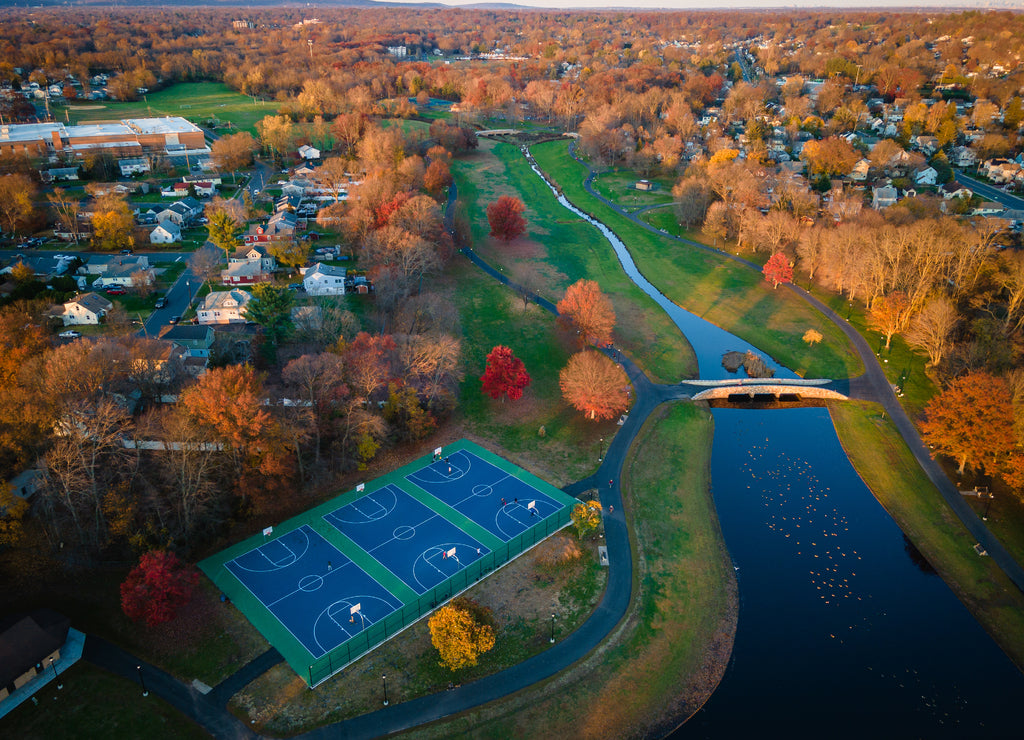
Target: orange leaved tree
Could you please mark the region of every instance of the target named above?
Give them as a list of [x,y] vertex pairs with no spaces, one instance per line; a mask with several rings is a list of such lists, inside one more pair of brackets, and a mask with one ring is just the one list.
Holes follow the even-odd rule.
[[432,643],[439,653],[442,665],[453,671],[466,667],[475,666],[480,655],[492,649],[495,643],[493,620],[488,610],[463,597],[458,597],[436,611],[430,618],[428,622]]
[[586,418],[593,420],[611,419],[626,410],[629,405],[629,380],[622,368],[609,358],[594,350],[585,350],[572,356],[560,373],[560,386],[564,398],[573,406],[585,414]]
[[591,342],[599,346],[610,345],[616,319],[614,309],[609,298],[603,294],[595,281],[585,279],[581,279],[568,288],[564,296],[557,304],[557,309],[562,320],[578,329],[581,344]]

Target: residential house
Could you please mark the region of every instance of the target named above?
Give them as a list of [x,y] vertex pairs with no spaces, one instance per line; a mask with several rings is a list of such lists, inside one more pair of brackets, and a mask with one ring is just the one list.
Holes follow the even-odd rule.
[[896,188],[891,185],[884,185],[884,186],[872,188],[872,207],[877,210],[891,206],[897,202],[898,194]]
[[1005,208],[1002,204],[995,202],[987,201],[980,204],[974,209],[972,211],[972,215],[979,216],[993,216],[1001,214],[1004,212]]
[[99,324],[113,305],[109,300],[93,292],[89,292],[77,296],[63,304],[62,311],[56,315],[60,316],[64,326],[73,325]]
[[182,200],[171,205],[157,213],[157,220],[161,222],[168,220],[172,220],[180,226],[187,226],[193,222],[202,212],[203,208],[199,202],[189,196]]
[[197,315],[200,325],[239,323],[246,323],[245,310],[253,299],[250,293],[240,289],[233,289],[226,291],[219,291],[213,292],[204,297],[197,307]]
[[318,262],[312,267],[307,269],[304,274],[303,285],[308,295],[345,295],[346,268],[330,266]]
[[298,195],[282,195],[275,203],[275,212],[286,211],[294,212],[299,208],[302,203],[302,197]]
[[293,238],[298,224],[295,214],[285,211],[280,211],[271,216],[265,225],[251,225],[248,232],[244,235],[243,240],[246,245],[265,243],[276,240],[289,239]]
[[259,263],[262,271],[268,273],[272,273],[277,267],[275,257],[268,252],[267,247],[257,244],[241,248],[229,257],[229,264],[234,263],[250,263],[255,262]]
[[216,192],[216,186],[210,181],[199,181],[192,184],[197,195],[203,197],[212,197]]
[[150,171],[150,166],[148,160],[144,158],[127,158],[118,160],[118,165],[122,176],[127,177],[133,175],[146,173]]
[[170,219],[166,219],[155,227],[150,233],[149,237],[152,244],[161,244],[174,243],[180,241],[182,236],[181,227],[174,221]]
[[970,199],[973,195],[973,191],[965,187],[954,181],[949,183],[944,184],[939,187],[939,192],[944,199],[960,198],[961,199]]
[[870,168],[870,161],[866,159],[860,159],[854,166],[849,176],[850,180],[857,182],[863,182],[867,180]]
[[920,135],[914,138],[914,142],[918,148],[927,155],[930,156],[940,149],[938,140],[936,137],[928,135]]
[[48,183],[58,181],[77,181],[79,178],[79,171],[77,166],[75,167],[51,168],[41,173],[42,180]]
[[969,147],[963,146],[959,146],[953,148],[950,152],[949,161],[954,166],[964,168],[970,167],[975,165],[977,161],[977,157],[975,151]]
[[106,264],[89,264],[87,268],[90,274],[98,274],[99,276],[93,284],[94,287],[107,287],[116,285],[126,287],[132,287],[135,283],[135,274],[142,273],[150,284],[154,281],[155,275],[145,255],[121,255],[110,259]]
[[938,174],[937,170],[930,166],[917,172],[914,176],[914,181],[916,185],[934,186],[937,180]]
[[214,341],[214,330],[208,325],[189,325],[179,324],[169,328],[160,338],[173,343],[186,350],[190,357],[201,357],[208,358]]
[[0,701],[44,672],[52,670],[52,663],[60,659],[61,651],[67,640],[70,627],[70,619],[50,609],[42,608],[31,612],[13,615],[0,621]]
[[269,282],[272,278],[272,274],[264,271],[259,261],[245,262],[230,262],[227,269],[221,271],[220,282],[224,285],[250,285],[265,282]]
[[13,495],[25,500],[31,499],[37,491],[41,489],[47,480],[47,474],[45,470],[38,468],[30,468],[23,471],[9,481],[8,485]]
[[320,150],[309,145],[301,145],[298,150],[299,156],[304,160],[315,160],[320,158],[321,154]]

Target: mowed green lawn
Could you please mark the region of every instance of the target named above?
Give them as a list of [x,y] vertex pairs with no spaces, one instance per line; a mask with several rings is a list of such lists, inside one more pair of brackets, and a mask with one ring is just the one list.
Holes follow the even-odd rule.
[[[130,102],[96,101],[75,101],[65,108],[72,124],[84,122],[146,117],[180,116],[195,122],[215,119],[231,123],[231,130],[247,131],[255,135],[255,124],[265,116],[276,114],[279,104],[273,101],[257,101],[233,91],[223,83],[210,82],[178,83],[162,90],[150,93],[141,100]],[[61,118],[64,111],[58,108],[57,119]]]
[[[682,307],[749,342],[804,377],[844,378],[858,376],[862,371],[860,360],[840,330],[796,295],[785,289],[772,290],[759,272],[716,255],[653,233],[620,215],[609,206],[587,193],[583,186],[587,168],[570,157],[566,142],[549,142],[536,145],[531,149],[538,163],[559,185],[568,199],[612,228],[627,245],[638,267],[659,290]],[[815,329],[825,337],[820,344],[809,346],[801,340],[807,329]]]

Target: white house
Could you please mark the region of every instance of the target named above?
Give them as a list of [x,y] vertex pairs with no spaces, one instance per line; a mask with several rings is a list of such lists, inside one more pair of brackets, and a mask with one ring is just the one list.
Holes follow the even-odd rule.
[[318,262],[304,273],[303,285],[308,295],[345,295],[345,288],[346,268],[328,266]]
[[210,292],[199,304],[197,308],[197,316],[200,324],[213,324],[246,323],[245,310],[253,299],[250,293],[236,288],[226,291]]
[[263,272],[270,273],[276,269],[276,259],[269,253],[265,247],[258,244],[255,244],[243,247],[230,256],[229,263],[259,263],[260,267]]
[[938,173],[936,169],[930,166],[917,172],[914,177],[914,182],[918,185],[934,186],[937,181]]
[[870,162],[866,159],[861,159],[853,167],[849,176],[852,181],[864,182],[868,176],[870,168]]
[[161,244],[174,243],[181,240],[181,227],[171,219],[167,219],[157,225],[150,233],[150,242],[154,244]]
[[63,311],[60,315],[65,326],[70,325],[99,324],[101,320],[112,307],[112,303],[94,292],[90,292],[78,296],[63,304]]
[[898,195],[896,188],[890,185],[872,188],[872,207],[877,210],[894,205],[897,201]]
[[129,158],[119,160],[118,163],[121,175],[126,177],[137,174],[142,174],[150,171],[149,161],[144,158]]
[[100,275],[93,284],[93,287],[107,287],[116,285],[126,287],[132,287],[135,283],[135,275],[142,272],[150,284],[156,278],[148,262],[148,258],[144,255],[138,256],[120,256],[113,258],[106,264],[95,265],[90,264],[87,269],[91,273]]
[[157,220],[161,223],[168,221],[172,222],[180,227],[184,224],[192,217],[190,209],[183,202],[178,202],[157,213]]
[[315,160],[320,158],[321,154],[320,150],[309,145],[303,145],[299,147],[298,152],[301,158],[305,160]]

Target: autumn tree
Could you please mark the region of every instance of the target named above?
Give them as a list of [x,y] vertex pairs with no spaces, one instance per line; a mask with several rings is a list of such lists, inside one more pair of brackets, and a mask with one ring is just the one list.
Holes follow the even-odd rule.
[[714,199],[714,194],[710,186],[704,178],[686,178],[679,181],[672,189],[677,219],[680,224],[688,228],[693,228],[703,223],[706,217],[707,211]]
[[818,331],[814,329],[808,329],[804,334],[802,338],[805,343],[812,347],[823,340],[823,335]]
[[560,371],[560,386],[564,399],[591,420],[601,420],[613,418],[627,409],[629,405],[629,380],[621,366],[597,351],[585,350],[572,356],[567,365]]
[[391,335],[372,335],[361,331],[352,341],[346,344],[342,355],[345,362],[347,380],[360,401],[366,401],[378,390],[386,385],[394,376],[394,365],[397,346]]
[[0,548],[17,545],[21,540],[24,530],[23,522],[29,510],[29,505],[26,499],[14,494],[12,486],[5,484],[0,487]]
[[308,406],[313,418],[313,430],[315,437],[315,461],[319,462],[321,451],[321,439],[326,431],[332,412],[348,394],[348,389],[344,382],[344,366],[342,358],[336,354],[326,353],[303,355],[289,362],[282,371],[282,379]]
[[211,246],[203,246],[191,255],[188,259],[188,265],[193,275],[201,280],[205,283],[215,280],[219,277],[222,267],[220,260],[220,256],[216,248]]
[[913,347],[927,353],[929,366],[936,367],[944,358],[950,347],[952,334],[960,318],[954,303],[944,296],[936,296],[927,302],[923,308],[911,321],[905,336],[906,341]]
[[449,166],[447,162],[440,160],[432,160],[428,166],[424,174],[424,188],[433,195],[439,195],[444,188],[451,184],[452,180]]
[[886,351],[890,348],[892,336],[904,329],[910,317],[910,303],[906,295],[899,290],[888,295],[877,298],[872,304],[868,312],[868,321],[869,327],[882,333],[886,340],[885,347]]
[[526,230],[526,221],[522,214],[525,209],[524,203],[519,199],[512,196],[503,195],[487,206],[487,217],[491,230],[490,235],[507,243],[524,234]]
[[35,182],[27,175],[20,173],[13,173],[0,176],[0,222],[8,233],[13,234],[30,219],[34,210],[33,200],[37,190]]
[[173,553],[165,551],[151,551],[142,556],[138,564],[130,573],[120,588],[122,610],[132,621],[145,621],[147,626],[153,627],[173,619],[177,611],[191,599],[193,591],[198,582],[198,572],[181,562]]
[[492,649],[495,643],[493,620],[488,611],[463,597],[458,597],[440,608],[431,616],[428,622],[432,643],[438,651],[441,665],[453,671],[476,665],[480,655]]
[[939,453],[954,458],[958,463],[958,473],[962,475],[968,462],[984,473],[997,472],[1015,450],[1013,407],[1009,384],[1002,378],[979,370],[957,378],[944,390],[930,401],[925,410],[925,418],[921,423],[924,440]]
[[47,194],[47,199],[56,217],[58,222],[65,232],[72,234],[73,241],[77,243],[80,235],[78,218],[81,208],[80,200],[76,195],[70,194],[59,187]]
[[111,251],[131,247],[133,243],[132,233],[135,221],[132,211],[126,200],[121,195],[109,194],[97,199],[92,220],[93,232],[93,244],[97,249]]
[[765,281],[772,283],[773,289],[777,289],[779,284],[792,282],[793,278],[793,268],[791,263],[784,253],[780,252],[776,252],[771,256],[762,269]]
[[254,153],[260,146],[249,132],[241,132],[236,134],[224,135],[211,144],[211,158],[220,170],[232,172],[232,181],[234,181],[237,171],[252,165]]
[[239,223],[229,212],[222,210],[212,211],[208,216],[208,240],[225,253],[226,262],[238,247],[238,237],[241,232],[241,227]]
[[558,303],[556,308],[561,319],[577,329],[581,343],[589,342],[598,346],[611,345],[616,318],[613,305],[608,297],[604,295],[595,281],[581,279],[568,288],[564,296]]
[[600,501],[594,500],[576,503],[571,512],[570,517],[577,534],[577,537],[581,540],[591,533],[597,530],[601,522],[602,512]]
[[505,346],[498,345],[493,348],[486,358],[486,369],[481,379],[483,392],[494,399],[507,397],[512,400],[517,400],[522,397],[524,389],[530,384],[531,380],[521,359],[514,356],[511,349]]
[[801,157],[807,164],[811,174],[824,175],[844,175],[849,173],[860,157],[854,148],[844,139],[837,137],[830,137],[825,139],[808,141],[801,152]]
[[290,149],[294,135],[292,120],[284,115],[268,115],[255,124],[262,146],[279,159]]

